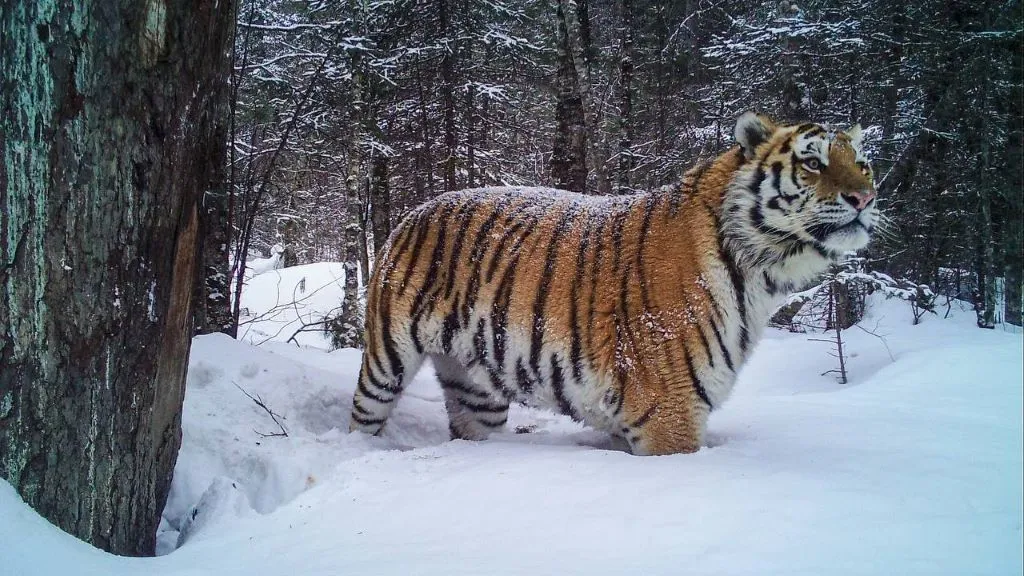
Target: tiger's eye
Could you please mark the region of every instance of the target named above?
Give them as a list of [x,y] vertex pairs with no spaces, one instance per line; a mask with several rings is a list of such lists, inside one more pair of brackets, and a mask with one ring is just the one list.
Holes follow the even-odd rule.
[[804,160],[804,164],[805,168],[811,171],[818,172],[821,168],[821,163],[818,159],[814,158],[811,158]]

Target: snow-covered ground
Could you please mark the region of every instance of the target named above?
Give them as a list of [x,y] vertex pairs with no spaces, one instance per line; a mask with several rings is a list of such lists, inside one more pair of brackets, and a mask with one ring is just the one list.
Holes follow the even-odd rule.
[[280,257],[276,254],[270,258],[256,260],[247,267],[241,302],[240,326],[238,333],[240,340],[258,345],[270,342],[287,342],[292,339],[302,346],[328,350],[331,341],[323,332],[317,331],[318,324],[327,316],[333,316],[339,312],[344,282],[343,264],[339,262],[325,262],[278,269]]
[[[827,344],[810,340],[821,337],[770,330],[743,372],[732,399],[711,417],[708,445],[697,454],[641,458],[610,449],[608,438],[557,415],[515,407],[509,426],[537,426],[531,434],[503,433],[483,442],[449,441],[441,393],[429,369],[422,371],[400,402],[383,438],[347,433],[348,412],[361,354],[354,349],[331,352],[272,340],[259,347],[217,335],[197,338],[193,344],[183,420],[184,438],[160,539],[164,557],[128,560],[107,555],[58,531],[25,506],[7,483],[0,482],[0,573],[15,575],[84,574],[122,575],[557,574],[901,574],[1020,574],[1022,570],[1022,335],[974,328],[972,312],[954,308],[949,319],[933,316],[912,327],[907,303],[875,298],[864,326],[885,337],[885,342],[857,329],[846,332],[851,382],[842,386],[823,372],[834,367]],[[277,415],[288,436],[265,436],[282,430],[249,396],[259,399]],[[297,268],[270,272],[303,276]],[[252,330],[274,333],[257,321]]]

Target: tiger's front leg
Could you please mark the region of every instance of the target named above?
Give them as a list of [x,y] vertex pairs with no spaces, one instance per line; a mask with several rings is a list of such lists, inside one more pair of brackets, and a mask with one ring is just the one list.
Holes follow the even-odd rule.
[[658,376],[646,375],[642,380],[634,381],[627,387],[620,417],[621,427],[617,434],[627,441],[633,455],[661,455],[697,452],[703,444],[710,408],[690,384],[677,378],[667,382],[658,380]]

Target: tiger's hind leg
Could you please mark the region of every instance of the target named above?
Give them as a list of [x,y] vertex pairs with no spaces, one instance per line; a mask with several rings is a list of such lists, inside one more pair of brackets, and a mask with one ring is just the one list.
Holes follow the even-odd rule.
[[453,439],[482,440],[492,433],[503,429],[507,421],[509,403],[506,399],[497,397],[486,388],[476,384],[463,366],[449,356],[434,356],[433,360],[436,372],[444,394],[446,408],[449,419],[449,430]]
[[375,353],[376,349],[372,346],[368,346],[364,354],[350,416],[350,431],[359,431],[377,436],[382,430],[394,406],[405,386],[415,375],[422,362],[423,356],[415,353],[403,354],[396,374],[390,362],[381,362]]

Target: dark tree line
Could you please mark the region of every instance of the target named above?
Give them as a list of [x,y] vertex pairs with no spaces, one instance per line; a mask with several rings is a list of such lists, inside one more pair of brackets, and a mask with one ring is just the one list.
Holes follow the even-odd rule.
[[[445,191],[473,186],[537,184],[596,194],[640,192],[673,182],[695,160],[729,147],[732,121],[742,110],[758,109],[785,120],[865,125],[889,226],[870,250],[868,267],[928,284],[941,293],[977,303],[980,325],[992,325],[1002,300],[1009,320],[1020,322],[1022,246],[1021,3],[927,1],[913,5],[885,0],[783,2],[603,0],[450,0],[328,3],[249,0],[239,12],[231,173],[237,214],[230,226],[233,262],[240,262],[239,245],[265,255],[274,244],[284,245],[287,265],[328,259],[357,262],[363,275],[392,227],[410,207]],[[262,178],[259,197],[252,201],[253,177]],[[313,85],[308,101],[302,105],[303,89]]]

